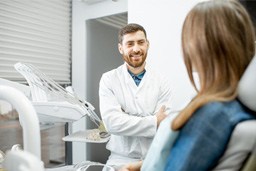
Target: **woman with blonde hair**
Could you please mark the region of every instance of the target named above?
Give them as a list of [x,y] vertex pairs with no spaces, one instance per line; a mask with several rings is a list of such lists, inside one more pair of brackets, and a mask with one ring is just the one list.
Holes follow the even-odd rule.
[[[123,170],[135,171],[139,169],[148,171],[153,170],[194,171],[201,171],[212,170],[217,164],[219,160],[224,153],[232,133],[236,125],[243,120],[255,119],[255,114],[243,105],[237,98],[237,91],[239,80],[255,54],[255,33],[252,22],[247,12],[241,4],[234,0],[215,0],[213,1],[205,1],[197,4],[188,14],[184,22],[182,32],[182,46],[184,62],[191,82],[197,91],[197,95],[191,101],[171,122],[169,129],[174,132],[178,132],[178,136],[171,145],[168,156],[155,159],[151,157],[157,154],[155,147],[151,146],[143,163],[130,164],[123,167]],[[198,74],[200,87],[197,87],[193,76],[195,70]],[[152,144],[156,141],[162,141],[157,134]]]

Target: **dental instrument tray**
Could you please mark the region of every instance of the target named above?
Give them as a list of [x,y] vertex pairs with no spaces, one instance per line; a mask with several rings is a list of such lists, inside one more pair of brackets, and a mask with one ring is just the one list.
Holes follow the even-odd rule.
[[90,161],[82,161],[82,162],[72,165],[63,166],[63,167],[52,168],[48,168],[44,171],[114,171],[116,170],[112,167],[108,165],[102,163]]
[[98,129],[90,129],[83,131],[79,131],[69,135],[62,138],[63,141],[80,142],[97,143],[105,143],[109,140],[110,136],[107,132],[101,131]]
[[40,122],[65,122],[71,123],[80,119],[86,116],[88,116],[93,123],[98,127],[95,129],[90,129],[82,131],[74,132],[70,131],[70,134],[62,138],[65,141],[74,141],[83,142],[100,143],[104,143],[109,140],[110,136],[106,131],[103,123],[96,113],[94,111],[95,108],[88,102],[79,99],[77,95],[72,90],[65,89],[34,66],[30,64],[16,63],[14,66],[16,70],[22,74],[28,82],[30,90],[31,97],[31,101],[38,115]]

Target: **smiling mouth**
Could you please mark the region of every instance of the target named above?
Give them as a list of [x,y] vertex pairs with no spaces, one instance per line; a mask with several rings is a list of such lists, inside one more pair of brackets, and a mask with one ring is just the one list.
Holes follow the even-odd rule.
[[131,57],[133,60],[137,60],[141,59],[141,56],[135,56]]
[[134,60],[138,60],[142,58],[142,55],[140,54],[138,55],[131,55],[130,58]]

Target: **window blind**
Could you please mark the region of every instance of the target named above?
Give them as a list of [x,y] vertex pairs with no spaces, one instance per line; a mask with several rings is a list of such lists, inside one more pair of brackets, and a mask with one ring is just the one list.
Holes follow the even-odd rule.
[[2,78],[21,83],[25,83],[25,78],[14,69],[14,64],[18,62],[30,63],[46,74],[48,76],[60,84],[70,84],[71,80],[71,4],[71,0],[1,0],[0,3],[0,78]]

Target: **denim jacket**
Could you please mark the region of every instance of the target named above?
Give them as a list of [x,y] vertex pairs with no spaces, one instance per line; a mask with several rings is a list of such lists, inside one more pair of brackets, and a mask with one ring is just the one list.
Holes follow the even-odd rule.
[[209,103],[198,109],[180,131],[179,134],[170,151],[165,168],[166,171],[207,171],[212,169],[217,163],[225,151],[226,147],[228,143],[233,130],[238,123],[245,120],[251,119],[255,119],[255,116],[250,113],[241,103],[236,100],[229,102],[213,102]]

